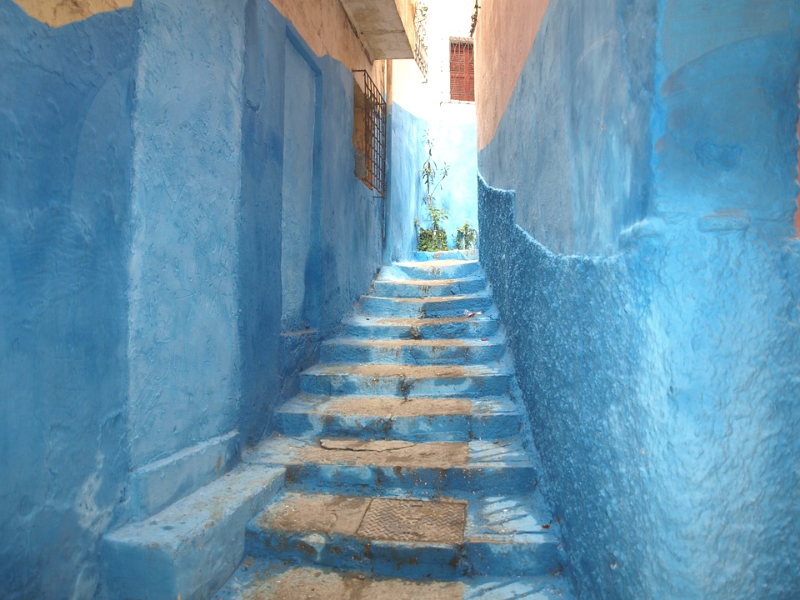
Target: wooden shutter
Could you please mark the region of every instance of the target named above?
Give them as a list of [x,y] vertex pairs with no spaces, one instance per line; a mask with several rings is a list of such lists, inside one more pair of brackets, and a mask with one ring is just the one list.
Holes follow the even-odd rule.
[[463,101],[475,101],[474,84],[474,56],[473,45],[471,41],[450,41],[450,96],[451,100]]

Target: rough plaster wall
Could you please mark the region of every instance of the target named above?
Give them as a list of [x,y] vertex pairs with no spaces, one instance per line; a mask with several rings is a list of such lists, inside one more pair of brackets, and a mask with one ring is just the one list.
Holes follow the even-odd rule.
[[[548,248],[563,253],[606,254],[615,251],[618,233],[644,215],[651,201],[650,124],[654,74],[656,1],[610,0],[579,3],[554,0],[550,4],[503,118],[515,126],[501,126],[479,156],[479,169],[491,184],[518,192],[517,222]],[[490,52],[491,40],[484,40],[477,53]],[[489,68],[490,62],[479,57],[476,66]],[[491,116],[482,114],[481,128]],[[492,74],[478,73],[480,79]]]
[[99,582],[98,537],[113,523],[127,472],[126,433],[123,402],[127,388],[126,343],[127,263],[130,173],[132,68],[135,58],[137,19],[133,10],[95,16],[87,21],[53,29],[30,19],[11,0],[0,0],[0,243],[0,525],[0,596],[9,600],[32,598],[92,598]]
[[[800,437],[800,245],[790,237],[795,196],[800,38],[798,7],[788,2],[722,2],[695,3],[666,0],[642,15],[629,14],[628,38],[657,27],[656,66],[638,65],[631,79],[656,76],[649,131],[643,131],[652,145],[652,174],[642,170],[653,190],[648,217],[628,228],[611,229],[618,252],[607,258],[554,254],[521,227],[520,215],[537,210],[546,224],[552,200],[528,193],[538,182],[517,162],[502,163],[501,156],[558,154],[568,148],[567,159],[594,147],[591,135],[579,149],[566,128],[551,138],[531,136],[538,126],[524,117],[545,96],[557,107],[570,97],[582,109],[604,94],[603,85],[557,87],[546,74],[553,68],[548,53],[538,48],[560,36],[570,38],[574,21],[560,20],[553,1],[496,136],[479,159],[489,182],[518,182],[517,207],[512,194],[485,187],[480,193],[481,254],[508,330],[553,503],[558,507],[571,561],[569,571],[582,598],[791,599],[800,595],[800,572],[793,558],[800,543],[800,483],[796,467]],[[625,207],[631,199],[620,189],[602,202]],[[652,53],[646,45],[626,58],[632,66]],[[642,138],[633,135],[622,146],[641,149]],[[651,98],[645,94],[636,110],[643,112]]]
[[479,205],[481,224],[481,255],[514,352],[518,375],[545,470],[548,493],[562,526],[570,560],[569,573],[581,598],[661,599],[795,598],[800,592],[800,573],[793,557],[800,540],[800,489],[796,465],[800,424],[800,249],[797,242],[766,244],[758,234],[672,230],[659,220],[641,223],[623,236],[624,254],[608,258],[553,255],[514,223],[514,195],[481,185]]
[[138,466],[234,428],[239,387],[239,360],[237,330],[237,229],[241,168],[241,109],[244,2],[192,2],[177,0],[167,3],[143,0],[140,5],[142,30],[137,70],[132,205],[133,240],[130,268],[130,395],[129,417],[134,467]]

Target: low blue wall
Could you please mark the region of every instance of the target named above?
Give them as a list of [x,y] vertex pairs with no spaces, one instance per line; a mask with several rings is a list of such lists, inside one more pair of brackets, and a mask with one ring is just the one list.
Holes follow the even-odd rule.
[[800,539],[800,489],[795,465],[800,445],[800,376],[800,242],[764,245],[755,231],[670,230],[662,221],[643,222],[622,237],[625,253],[607,258],[556,255],[544,248],[515,223],[514,194],[491,188],[480,182],[481,255],[514,352],[517,373],[543,463],[548,494],[561,524],[570,560],[569,573],[581,598],[791,598],[800,593],[800,572],[792,557]]

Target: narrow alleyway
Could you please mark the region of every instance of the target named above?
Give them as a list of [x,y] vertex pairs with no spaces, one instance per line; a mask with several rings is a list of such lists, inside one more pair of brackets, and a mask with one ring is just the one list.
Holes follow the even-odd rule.
[[[220,600],[358,598],[567,598],[558,531],[537,485],[536,468],[502,328],[478,260],[464,260],[461,253],[451,252],[456,258],[395,264],[383,268],[369,295],[363,297],[354,315],[345,320],[337,336],[323,342],[320,363],[301,374],[301,393],[278,410],[278,433],[247,452],[237,477],[272,467],[286,468],[284,489],[265,507],[254,503],[251,510],[257,513],[247,526],[244,563],[216,598]],[[163,512],[153,520],[129,526],[114,537],[118,547],[134,544],[145,548],[169,536],[200,547],[216,541],[199,541],[208,528],[218,526],[209,514],[207,523],[193,519],[187,529]],[[176,518],[198,512],[178,505],[170,509]]]

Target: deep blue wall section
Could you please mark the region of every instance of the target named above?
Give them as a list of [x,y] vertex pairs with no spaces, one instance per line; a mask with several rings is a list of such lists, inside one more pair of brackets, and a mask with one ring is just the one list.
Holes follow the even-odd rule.
[[242,199],[239,255],[245,259],[239,261],[240,311],[239,315],[242,374],[242,397],[240,409],[239,428],[247,441],[254,442],[269,425],[272,412],[269,401],[282,386],[279,354],[281,302],[280,273],[281,231],[277,225],[281,220],[282,195],[284,87],[274,83],[284,81],[284,51],[286,22],[269,3],[249,0],[246,9],[246,29],[244,77],[245,98],[242,131]]
[[514,194],[490,188],[481,181],[479,204],[481,224],[481,256],[506,327],[545,473],[545,483],[564,532],[573,582],[581,598],[684,598],[688,599],[793,598],[800,594],[800,571],[793,557],[800,541],[800,488],[796,466],[800,420],[800,313],[800,248],[797,241],[769,246],[754,233],[670,229],[661,221],[643,222],[623,235],[624,254],[606,258],[554,255],[514,223]]
[[557,252],[595,254],[613,253],[619,232],[646,214],[652,195],[650,119],[653,95],[656,1],[607,0],[580,2],[552,0],[503,119],[514,126],[499,127],[491,143],[479,153],[479,168],[491,184],[517,191],[517,222],[549,248]]
[[126,429],[122,402],[127,391],[127,259],[131,149],[132,71],[137,43],[137,18],[134,9],[105,14],[54,30],[29,18],[11,0],[0,0],[0,239],[0,503],[0,596],[6,599],[93,597],[99,578],[97,551],[99,536],[113,523],[127,473]]

